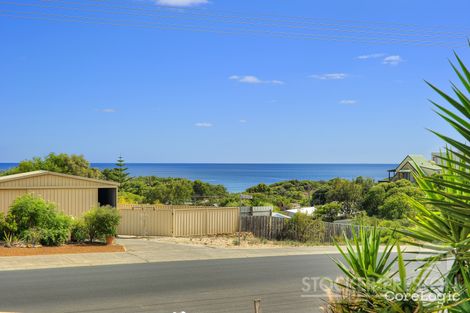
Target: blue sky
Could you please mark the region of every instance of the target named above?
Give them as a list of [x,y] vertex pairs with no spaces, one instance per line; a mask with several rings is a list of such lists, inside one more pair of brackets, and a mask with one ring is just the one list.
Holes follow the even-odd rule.
[[[470,51],[463,40],[457,44],[422,45],[391,42],[384,44],[349,41],[297,39],[292,36],[278,37],[251,33],[234,35],[183,30],[166,30],[144,27],[18,18],[0,14],[0,113],[0,162],[13,162],[51,152],[81,153],[94,162],[111,162],[121,153],[128,162],[217,162],[398,163],[406,154],[417,153],[428,155],[440,147],[440,142],[426,131],[426,127],[453,133],[433,113],[427,98],[438,99],[422,80],[428,80],[448,90],[450,79],[455,80],[447,60],[452,57],[453,48],[469,61]],[[396,1],[389,3],[374,1],[337,1],[177,0],[143,1],[122,0],[114,2],[131,8],[164,9],[179,17],[174,23],[196,24],[218,28],[223,26],[190,20],[192,12],[224,15],[267,17],[293,16],[284,30],[305,18],[317,18],[326,23],[361,24],[376,32],[378,28],[420,33],[431,29],[450,34],[442,40],[448,42],[457,33],[470,35],[467,15],[470,8],[468,1],[437,2],[423,1]],[[25,8],[0,3],[0,11],[17,12]],[[320,32],[327,39],[337,34]],[[24,3],[42,3],[31,0]],[[167,5],[180,5],[170,9]]]

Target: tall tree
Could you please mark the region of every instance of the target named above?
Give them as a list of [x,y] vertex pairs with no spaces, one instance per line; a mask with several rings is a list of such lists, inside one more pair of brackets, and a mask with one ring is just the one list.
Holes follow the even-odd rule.
[[123,157],[120,155],[117,160],[114,168],[110,170],[104,170],[103,173],[106,177],[106,178],[114,181],[119,183],[122,190],[126,190],[127,184],[131,178],[128,172],[127,173],[128,168],[126,166],[126,162],[125,162]]
[[115,167],[111,169],[104,169],[102,172],[106,179],[114,181],[120,183],[121,190],[128,191],[130,190],[127,190],[127,184],[131,178],[128,172],[124,158],[120,155],[117,160],[115,164]]
[[128,182],[130,178],[126,164],[124,158],[120,155],[117,160],[116,165],[115,171],[116,181],[120,183],[122,186]]

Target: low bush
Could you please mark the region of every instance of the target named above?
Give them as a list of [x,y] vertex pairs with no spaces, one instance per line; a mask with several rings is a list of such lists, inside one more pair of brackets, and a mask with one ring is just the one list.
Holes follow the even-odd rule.
[[5,247],[10,247],[8,248],[15,246],[19,241],[18,237],[13,233],[9,232],[4,232],[3,234],[3,238],[5,245]]
[[120,217],[118,210],[110,206],[101,206],[93,209],[85,213],[84,218],[85,228],[86,228],[89,240],[92,242],[97,239],[103,239],[108,236],[115,236],[117,233],[117,226],[119,225]]
[[137,195],[129,192],[119,192],[119,198],[118,200],[119,204],[132,204],[143,203],[146,201],[145,200],[144,196]]
[[342,212],[343,208],[343,204],[339,202],[335,201],[319,206],[318,206],[316,212],[315,210],[315,215],[322,219],[324,221],[328,222],[332,222],[338,219],[338,218]]
[[[381,230],[382,242],[386,242],[392,239],[398,239],[403,240],[404,238],[403,234],[397,231],[406,227],[411,227],[410,219],[404,219],[390,220],[367,216],[367,214],[358,214],[352,222],[352,224],[367,227],[376,227]],[[412,241],[412,238],[406,238],[407,241]]]
[[50,216],[49,220],[42,226],[42,235],[41,242],[43,245],[52,246],[60,245],[66,243],[70,235],[70,229],[72,224],[72,220],[69,216],[59,213],[54,214],[56,215]]
[[43,232],[42,229],[35,228],[31,228],[31,229],[26,230],[23,232],[22,239],[25,243],[33,245],[36,245],[40,243],[43,236]]
[[11,206],[7,218],[9,222],[17,226],[16,232],[21,236],[23,232],[29,229],[42,226],[55,214],[55,206],[51,203],[47,202],[41,198],[29,194],[16,198]]
[[300,213],[296,213],[287,223],[282,235],[281,239],[288,240],[293,240],[303,242],[323,242],[323,238],[325,234],[325,227],[324,223],[320,220],[314,218],[305,214]]
[[17,227],[15,222],[10,218],[6,217],[3,213],[4,212],[0,212],[0,239],[4,239],[4,234],[14,233],[17,231]]
[[24,239],[29,242],[34,242],[39,241],[42,245],[53,246],[64,244],[67,240],[70,234],[71,218],[63,214],[56,211],[55,205],[44,200],[44,199],[28,194],[18,198],[14,201],[6,218],[3,227],[8,228],[8,233],[13,233],[19,237]]
[[402,219],[408,216],[412,216],[415,212],[409,200],[409,197],[405,194],[394,194],[387,198],[384,202],[378,209],[379,217],[386,219],[393,220]]
[[83,219],[77,219],[72,222],[71,231],[71,241],[74,242],[81,243],[85,241],[88,237],[88,233],[86,225]]

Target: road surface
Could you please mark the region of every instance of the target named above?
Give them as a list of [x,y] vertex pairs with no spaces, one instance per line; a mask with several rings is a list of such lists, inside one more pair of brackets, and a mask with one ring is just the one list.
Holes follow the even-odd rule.
[[[0,311],[17,312],[98,312],[121,313],[147,312],[170,313],[176,312],[197,313],[253,313],[253,299],[261,298],[263,313],[287,313],[320,312],[318,306],[323,303],[322,291],[313,292],[314,280],[307,277],[337,277],[338,271],[328,255],[305,255],[301,256],[267,257],[259,258],[191,261],[71,268],[13,271],[0,272]],[[308,291],[304,280],[312,289]]]

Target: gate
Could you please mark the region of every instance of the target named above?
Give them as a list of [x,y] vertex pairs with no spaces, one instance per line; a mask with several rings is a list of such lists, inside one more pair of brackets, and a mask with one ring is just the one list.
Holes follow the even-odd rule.
[[162,205],[120,205],[119,210],[121,217],[118,233],[122,235],[149,236],[201,236],[206,235],[229,234],[237,232],[239,225],[239,209],[235,207],[206,207]]
[[121,234],[141,236],[172,236],[172,210],[167,208],[158,208],[154,206],[132,206],[134,207],[119,210],[121,216],[121,220],[118,229],[118,233]]

